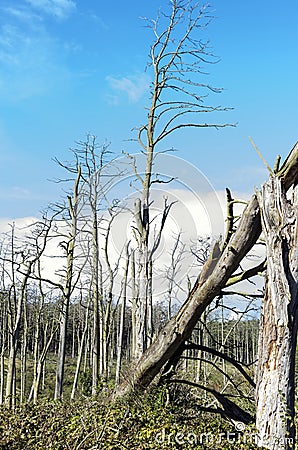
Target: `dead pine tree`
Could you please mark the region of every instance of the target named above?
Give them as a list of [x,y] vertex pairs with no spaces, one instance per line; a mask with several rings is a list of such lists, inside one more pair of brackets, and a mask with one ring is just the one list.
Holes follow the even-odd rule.
[[[161,11],[155,20],[144,18],[146,25],[153,32],[154,40],[150,48],[147,71],[151,74],[150,100],[146,122],[137,128],[137,142],[145,159],[144,170],[137,166],[134,156],[130,155],[137,180],[140,184],[141,197],[135,201],[135,216],[138,247],[135,257],[137,285],[136,290],[134,326],[134,342],[133,357],[137,361],[152,342],[153,337],[152,314],[152,285],[153,255],[160,240],[160,235],[152,245],[149,240],[152,235],[152,207],[151,190],[154,183],[169,182],[154,173],[154,164],[160,150],[161,144],[166,145],[166,141],[176,132],[185,128],[217,128],[230,126],[226,123],[212,123],[200,118],[202,114],[225,111],[229,108],[208,105],[207,99],[210,93],[220,93],[221,89],[213,87],[203,81],[206,74],[206,65],[218,62],[209,48],[209,42],[204,41],[202,34],[212,18],[208,6],[203,6],[192,0],[171,0],[168,8]],[[170,211],[165,206],[164,217]],[[159,233],[163,233],[164,221],[163,222]]]

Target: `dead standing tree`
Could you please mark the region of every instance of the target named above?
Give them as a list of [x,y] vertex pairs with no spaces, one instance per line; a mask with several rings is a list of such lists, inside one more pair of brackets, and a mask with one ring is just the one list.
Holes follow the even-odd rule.
[[[205,66],[217,62],[209,47],[209,42],[205,42],[200,38],[200,34],[208,25],[212,18],[209,14],[209,6],[203,6],[192,0],[170,0],[170,12],[161,12],[156,20],[145,19],[148,26],[154,33],[154,41],[150,49],[148,68],[152,74],[152,81],[150,91],[150,104],[146,123],[137,128],[138,134],[137,141],[145,158],[145,170],[142,176],[135,163],[134,168],[136,176],[141,185],[141,199],[137,199],[135,206],[135,216],[138,234],[138,252],[136,261],[138,276],[137,297],[135,301],[135,348],[134,355],[135,359],[140,358],[147,347],[152,341],[153,336],[152,321],[152,271],[154,250],[150,249],[150,241],[152,217],[150,217],[150,194],[153,183],[169,182],[154,176],[154,161],[161,143],[165,143],[166,139],[179,129],[190,128],[225,127],[230,124],[217,124],[199,120],[201,113],[211,113],[228,110],[219,106],[205,105],[209,93],[218,93],[222,90],[203,83],[200,78],[206,75]],[[167,216],[169,209],[163,212]],[[161,226],[160,233],[164,232]]]
[[[105,321],[104,316],[103,298],[101,281],[102,277],[102,270],[99,253],[100,244],[99,239],[99,225],[102,220],[100,210],[105,194],[109,187],[111,180],[107,181],[107,178],[103,172],[107,171],[107,167],[110,163],[108,144],[100,145],[98,144],[95,136],[88,134],[85,141],[78,143],[78,147],[73,152],[75,159],[80,162],[81,170],[81,175],[84,186],[81,192],[83,205],[85,210],[81,215],[80,222],[86,222],[85,233],[89,238],[90,242],[87,251],[91,258],[91,265],[90,269],[91,277],[91,309],[93,316],[92,341],[92,395],[97,394],[99,376],[103,375],[104,369],[104,360],[103,333]],[[76,167],[68,167],[68,170],[75,173]]]
[[[243,259],[255,244],[262,232],[262,221],[267,245],[267,259],[269,263],[267,278],[267,291],[264,304],[260,335],[259,362],[257,392],[258,407],[256,416],[261,446],[266,444],[267,448],[276,450],[282,441],[286,449],[291,449],[291,441],[294,437],[294,374],[296,345],[298,288],[297,277],[297,197],[298,165],[298,142],[278,172],[271,175],[270,181],[263,188],[263,192],[253,195],[243,213],[236,231],[230,238],[222,252],[215,246],[188,298],[177,314],[167,323],[136,365],[131,379],[123,382],[116,392],[116,396],[122,396],[136,389],[143,390],[147,388],[153,379],[181,355],[185,342],[190,336],[198,320],[206,308],[227,284],[232,284],[258,273],[260,266],[239,274],[234,274]],[[294,199],[291,204],[286,198],[285,193],[294,185]]]
[[[55,399],[61,399],[63,394],[64,374],[66,350],[67,331],[69,316],[69,308],[71,297],[77,282],[80,276],[80,270],[78,274],[74,274],[75,253],[76,245],[76,240],[78,233],[78,225],[80,202],[81,165],[78,162],[77,169],[76,178],[74,182],[72,195],[67,195],[67,206],[63,205],[58,206],[62,215],[66,214],[66,217],[61,217],[67,227],[67,231],[65,236],[66,240],[59,243],[65,253],[66,259],[62,283],[50,283],[60,288],[61,292],[61,300],[59,326],[59,343],[56,374],[55,391]],[[63,163],[58,163],[63,167]],[[60,238],[61,234],[59,230]]]
[[[30,225],[27,230],[28,234],[23,242],[21,237],[16,235],[16,227],[14,223],[11,227],[11,234],[8,238],[7,249],[5,253],[0,258],[3,262],[3,266],[4,274],[3,278],[4,286],[6,286],[8,304],[7,305],[7,322],[9,333],[9,342],[8,364],[6,382],[5,404],[10,408],[15,406],[16,400],[16,368],[17,352],[21,345],[21,338],[25,341],[26,325],[26,307],[29,282],[33,275],[35,267],[45,250],[46,245],[46,241],[50,228],[45,222],[41,221]],[[23,360],[21,367],[21,400],[23,400],[24,395],[26,368]]]
[[[294,382],[297,333],[298,321],[298,222],[298,175],[297,171],[291,198],[286,196],[286,192],[290,185],[285,168],[280,175],[271,174],[269,181],[263,185],[258,195],[262,219],[262,228],[266,243],[267,255],[267,272],[266,289],[261,320],[259,343],[259,352],[256,395],[257,407],[257,427],[260,439],[259,444],[269,449],[294,448],[295,431],[294,416],[295,386]],[[288,159],[288,163],[297,164],[298,144]]]

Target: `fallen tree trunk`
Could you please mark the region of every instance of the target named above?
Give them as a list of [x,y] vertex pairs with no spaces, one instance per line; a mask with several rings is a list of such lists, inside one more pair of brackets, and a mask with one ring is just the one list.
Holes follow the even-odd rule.
[[198,320],[203,312],[216,296],[218,296],[231,276],[235,271],[244,257],[250,250],[256,242],[261,232],[261,222],[258,202],[256,196],[255,194],[244,211],[238,227],[222,255],[219,254],[217,246],[214,247],[217,252],[213,252],[203,268],[201,276],[189,296],[187,300],[175,317],[170,320],[161,331],[154,341],[141,358],[134,369],[131,380],[126,379],[117,389],[115,395],[120,396],[130,392],[134,389],[143,389],[149,386],[149,385],[156,375],[160,373],[164,365],[179,351],[180,347],[190,336]]
[[[156,375],[160,374],[164,366],[181,355],[184,343],[190,336],[201,315],[214,298],[219,295],[242,260],[255,244],[262,231],[260,209],[257,196],[253,195],[243,213],[238,227],[221,255],[218,251],[218,246],[215,246],[214,250],[203,268],[201,276],[191,292],[187,300],[175,317],[168,322],[151,345],[140,359],[132,372],[130,379],[126,379],[118,388],[115,393],[116,397],[120,397],[131,392],[135,389],[142,390],[147,388]],[[280,179],[284,187],[285,193],[298,179],[298,142],[275,177]],[[261,382],[263,372],[259,372],[258,391],[259,399],[264,388]],[[292,339],[291,358],[296,344]],[[292,262],[297,269],[297,253]],[[258,409],[257,414],[261,414],[261,409]],[[292,370],[293,366],[288,360]],[[270,428],[265,431],[270,433]],[[274,270],[279,271],[278,266]],[[268,411],[269,417],[272,412]]]

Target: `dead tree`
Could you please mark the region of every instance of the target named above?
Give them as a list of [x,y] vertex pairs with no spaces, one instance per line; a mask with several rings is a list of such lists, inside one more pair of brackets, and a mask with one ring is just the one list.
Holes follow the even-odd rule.
[[75,248],[78,231],[78,221],[79,213],[80,195],[79,191],[81,179],[81,167],[78,163],[77,168],[77,173],[73,188],[73,194],[67,196],[68,204],[66,210],[69,216],[68,220],[69,231],[66,243],[62,244],[65,250],[66,256],[66,263],[64,279],[64,283],[59,286],[61,289],[61,304],[59,326],[59,345],[57,363],[55,390],[55,399],[61,399],[63,392],[64,373],[65,365],[67,330],[69,315],[69,307],[71,298],[78,276],[74,277]]
[[261,209],[263,234],[265,238],[267,251],[267,271],[266,290],[261,318],[256,398],[257,408],[257,427],[260,439],[258,444],[270,449],[294,448],[295,431],[294,416],[295,387],[294,382],[297,332],[298,282],[298,223],[298,187],[293,188],[292,199],[287,199],[284,185],[278,176],[272,174],[268,182],[263,185],[261,191],[258,195]]
[[[165,10],[161,12],[155,20],[145,19],[147,26],[153,31],[154,41],[150,48],[148,68],[152,76],[152,80],[150,88],[150,101],[146,123],[137,128],[137,141],[145,158],[145,167],[143,171],[135,165],[135,159],[131,156],[136,177],[141,186],[141,198],[135,202],[135,218],[137,226],[138,240],[138,250],[135,258],[138,281],[135,315],[134,358],[139,359],[153,338],[152,313],[152,278],[153,254],[156,249],[150,248],[151,226],[152,221],[151,206],[152,202],[150,197],[152,184],[162,182],[154,173],[154,162],[159,150],[159,146],[176,131],[187,128],[227,127],[227,123],[214,123],[199,119],[202,113],[211,113],[228,110],[225,107],[206,105],[206,99],[210,93],[219,93],[221,90],[199,80],[205,73],[203,66],[217,62],[210,50],[208,42],[203,41],[200,34],[206,27],[211,19],[208,6],[203,6],[192,0],[171,0],[169,11]],[[165,207],[165,216],[169,213]],[[164,232],[161,226],[160,233]]]
[[130,257],[129,242],[126,247],[126,260],[124,272],[123,283],[123,290],[121,306],[119,324],[118,330],[117,347],[116,369],[115,380],[116,384],[119,384],[120,380],[121,367],[122,363],[123,343],[124,331],[125,317],[127,297],[128,277]]
[[27,337],[26,322],[27,318],[25,316],[29,281],[34,276],[35,266],[42,256],[45,250],[46,242],[46,238],[50,229],[47,223],[41,221],[33,224],[26,229],[27,233],[24,242],[16,233],[16,227],[14,223],[11,227],[11,235],[8,244],[8,249],[7,253],[0,257],[3,262],[4,278],[9,285],[7,289],[8,302],[7,305],[7,322],[9,334],[9,341],[8,364],[6,381],[5,404],[10,408],[15,406],[16,376],[16,364],[17,352],[21,343],[21,335],[23,339],[21,355],[23,357],[21,367],[21,400],[24,399],[25,382],[26,376],[25,372],[26,368],[26,341]]
[[82,194],[84,198],[84,205],[90,215],[83,219],[92,224],[89,231],[90,247],[87,252],[91,254],[91,294],[93,318],[92,343],[92,395],[97,394],[99,376],[103,374],[104,370],[103,350],[102,340],[104,321],[103,302],[103,298],[101,282],[101,272],[102,270],[99,253],[100,246],[99,239],[99,224],[102,219],[99,213],[102,201],[111,181],[106,180],[102,173],[106,169],[107,161],[107,157],[109,154],[108,145],[98,145],[95,136],[88,134],[86,138],[85,142],[79,142],[79,147],[73,151],[74,155],[80,162],[82,169],[82,178],[84,182],[84,186]]
[[[257,426],[260,433],[260,445],[266,441],[268,449],[279,449],[281,441],[291,449],[291,442],[285,439],[294,436],[293,418],[294,410],[294,375],[297,325],[297,206],[298,142],[277,174],[272,173],[269,182],[264,185],[262,194],[253,195],[242,215],[238,227],[222,250],[215,246],[187,300],[175,317],[169,321],[139,361],[130,379],[122,383],[116,392],[116,396],[122,396],[134,389],[146,389],[155,377],[161,373],[163,368],[182,354],[185,341],[189,338],[198,320],[206,308],[224,287],[258,273],[260,266],[240,274],[234,274],[242,260],[254,245],[262,232],[261,209],[264,232],[267,243],[267,261],[269,265],[267,279],[267,292],[264,304],[259,353],[260,364],[258,373],[257,398],[259,405],[257,409]],[[294,201],[290,203],[284,194],[294,185]],[[265,438],[271,438],[270,443]]]
[[[120,210],[109,204],[108,193],[115,181],[121,179],[123,174],[115,162],[108,144],[99,145],[95,136],[87,134],[85,142],[77,142],[77,148],[73,149],[74,160],[80,164],[81,170],[82,188],[80,192],[82,207],[79,220],[80,224],[80,241],[82,254],[86,257],[88,277],[91,281],[90,291],[91,295],[90,312],[92,316],[92,395],[97,394],[99,378],[107,375],[108,348],[109,342],[109,331],[111,327],[111,315],[113,296],[113,287],[117,269],[111,266],[109,255],[109,237],[113,221]],[[76,164],[70,163],[66,169],[71,173],[76,173]]]
[[156,375],[160,374],[163,367],[180,352],[183,347],[184,343],[190,336],[197,322],[206,308],[221,291],[237,268],[242,260],[256,242],[261,233],[261,222],[259,206],[256,195],[254,195],[243,213],[238,228],[221,255],[217,244],[204,266],[200,276],[197,281],[188,298],[177,314],[171,319],[161,331],[155,340],[139,361],[134,371],[132,380],[122,383],[116,393],[116,395],[123,395],[131,391],[135,388],[139,389],[143,389],[147,388]]
[[46,313],[46,309],[47,293],[44,292],[42,280],[41,260],[37,260],[37,276],[39,277],[38,284],[38,290],[36,296],[36,301],[34,319],[34,331],[33,342],[34,340],[33,349],[33,377],[32,384],[28,398],[28,402],[33,401],[34,404],[37,404],[42,374],[48,352],[58,328],[57,319],[54,315]]
[[[74,399],[79,379],[80,370],[81,364],[83,357],[84,348],[88,330],[89,320],[90,310],[91,296],[89,295],[87,302],[85,314],[84,326],[81,339],[79,343],[78,351],[78,355],[75,373],[73,383],[71,395],[71,399]],[[81,292],[81,297],[82,295],[82,290]],[[82,300],[81,298],[81,302],[82,304]]]

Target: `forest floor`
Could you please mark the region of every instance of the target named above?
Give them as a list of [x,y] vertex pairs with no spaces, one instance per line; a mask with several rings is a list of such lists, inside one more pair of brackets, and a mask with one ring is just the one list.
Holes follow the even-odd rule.
[[257,436],[253,426],[245,426],[241,423],[232,423],[216,414],[200,411],[201,398],[197,398],[187,389],[181,386],[170,390],[164,387],[154,388],[145,394],[140,395],[136,394],[124,400],[111,402],[108,391],[102,393],[96,398],[86,397],[73,401],[42,401],[36,405],[30,404],[11,410],[0,408],[0,450],[61,450],[130,449],[134,450],[159,449],[211,449],[215,450],[240,449],[252,450],[257,448]]
[[[37,404],[26,403],[11,410],[0,405],[0,450],[123,450],[171,449],[178,450],[200,449],[225,450],[231,449],[244,450],[260,449],[257,445],[258,438],[253,424],[245,425],[241,422],[232,421],[215,412],[220,406],[214,397],[207,392],[187,385],[175,384],[160,386],[153,386],[145,393],[137,393],[120,400],[113,400],[114,382],[102,383],[96,397],[91,397],[91,371],[87,370],[80,378],[80,386],[75,400],[69,400],[75,366],[75,360],[69,357],[66,362],[65,375],[65,396],[63,401],[48,400],[53,397],[56,361],[55,356],[51,355],[47,362],[47,373],[41,391],[40,399]],[[241,408],[254,416],[254,396],[252,387],[241,379],[235,369],[227,363],[225,367],[229,382],[226,382],[221,373],[212,372],[207,385],[221,392],[223,385],[225,394]],[[186,372],[186,367],[182,367],[179,378],[194,380],[194,373]],[[32,361],[27,362],[27,386],[32,384]],[[252,366],[249,373],[253,376]],[[130,374],[127,367],[125,373]]]

